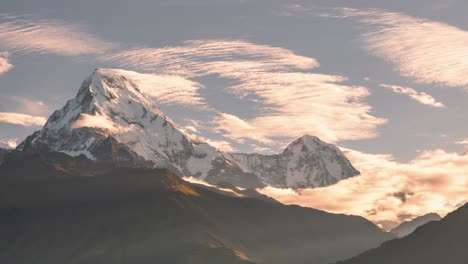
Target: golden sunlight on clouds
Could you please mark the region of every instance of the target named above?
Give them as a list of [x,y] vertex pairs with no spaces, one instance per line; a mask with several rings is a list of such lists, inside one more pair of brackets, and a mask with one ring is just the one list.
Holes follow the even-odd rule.
[[0,52],[0,75],[5,73],[12,69],[13,67],[13,66],[10,62],[8,58],[8,53],[6,52]]
[[116,134],[124,133],[132,129],[133,129],[133,125],[131,125],[127,127],[126,128],[122,127],[114,122],[106,116],[102,115],[91,115],[83,113],[82,112],[79,119],[72,124],[71,128],[75,129],[78,128],[86,127],[97,128],[108,130],[112,133],[118,133]]
[[418,92],[415,90],[409,87],[405,87],[394,85],[380,84],[380,87],[386,88],[396,93],[408,95],[410,98],[424,105],[426,105],[437,108],[445,108],[445,106],[443,103],[439,102],[429,94],[422,92]]
[[114,46],[111,43],[104,41],[88,33],[78,26],[57,20],[32,18],[28,16],[18,17],[4,14],[0,14],[0,47],[12,52],[22,52],[51,53],[61,55],[78,55],[100,53],[110,49]]
[[35,116],[17,113],[5,112],[0,112],[0,122],[3,123],[7,123],[16,125],[29,126],[42,126],[46,123],[47,119],[45,117],[39,116]]
[[295,204],[324,210],[329,212],[359,215],[365,217],[386,229],[390,229],[399,223],[427,213],[434,212],[444,215],[466,202],[468,195],[468,155],[461,155],[454,153],[448,153],[442,150],[427,151],[408,163],[395,162],[390,155],[383,155],[367,154],[347,149],[342,149],[349,159],[362,174],[358,176],[341,181],[334,185],[327,187],[295,191],[288,189],[279,189],[268,187],[257,191],[274,198],[286,204]]
[[17,139],[0,139],[0,147],[2,147],[2,145],[7,147],[13,149],[17,147]]
[[173,105],[192,106],[204,109],[209,109],[203,97],[202,98],[198,90],[203,88],[203,85],[196,82],[180,76],[163,74],[143,74],[132,71],[113,69],[114,72],[128,77],[137,84],[139,89],[147,95],[153,98],[158,104]]
[[[342,83],[347,80],[340,76],[295,72],[282,72],[278,73],[266,72],[247,72],[231,71],[223,74],[223,76],[239,79],[241,83],[231,88],[236,92],[251,92],[258,96],[264,105],[261,109],[263,113],[252,119],[243,121],[230,115],[222,115],[218,121],[218,129],[227,130],[231,138],[249,138],[264,143],[270,142],[271,138],[278,137],[296,138],[306,134],[315,135],[329,142],[334,142],[342,140],[351,140],[376,137],[376,126],[385,123],[385,119],[375,117],[370,114],[372,108],[362,101],[369,93],[368,88],[357,86],[349,86]],[[286,125],[289,129],[277,129]]]
[[364,24],[372,26],[367,33],[363,35],[367,48],[374,54],[391,62],[403,76],[410,77],[418,82],[439,84],[449,86],[468,86],[468,59],[468,31],[444,23],[413,17],[399,13],[394,13],[376,9],[366,10],[347,9],[342,9],[344,17],[356,17]]
[[[298,55],[287,49],[252,43],[240,40],[206,40],[204,41],[188,41],[179,46],[149,49],[136,49],[103,56],[101,60],[115,62],[125,66],[153,73],[177,75],[183,78],[192,78],[215,75],[222,79],[235,81],[234,85],[227,87],[226,91],[240,98],[251,100],[256,104],[257,116],[244,121],[233,113],[224,113],[203,105],[203,98],[198,92],[202,84],[180,82],[177,88],[188,92],[184,92],[179,103],[189,105],[193,102],[213,111],[216,116],[214,126],[207,130],[218,132],[227,131],[231,139],[241,141],[246,138],[262,143],[268,143],[279,137],[292,139],[307,134],[312,134],[331,142],[375,137],[377,127],[387,121],[372,115],[372,108],[363,100],[370,94],[366,87],[346,85],[347,78],[342,76],[312,73],[310,71],[320,66],[314,58]],[[288,129],[276,129],[286,124]],[[174,89],[168,89],[167,95]]]

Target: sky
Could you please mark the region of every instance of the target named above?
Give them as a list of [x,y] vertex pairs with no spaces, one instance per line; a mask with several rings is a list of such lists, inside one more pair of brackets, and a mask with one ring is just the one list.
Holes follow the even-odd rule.
[[462,203],[468,193],[468,157],[461,155],[468,150],[468,21],[464,12],[468,7],[468,2],[461,0],[416,0],[412,1],[340,0],[291,1],[287,0],[138,0],[134,1],[114,0],[74,1],[52,0],[2,0],[0,18],[0,147],[14,147],[43,124],[51,113],[75,96],[82,81],[96,68],[117,68],[139,72],[133,75],[145,86],[157,105],[187,132],[198,136],[225,151],[278,153],[292,140],[304,134],[311,134],[340,147],[363,174],[328,188],[295,192],[291,190],[263,190],[289,203],[297,203],[330,211],[363,215],[385,227],[430,211],[446,213]]

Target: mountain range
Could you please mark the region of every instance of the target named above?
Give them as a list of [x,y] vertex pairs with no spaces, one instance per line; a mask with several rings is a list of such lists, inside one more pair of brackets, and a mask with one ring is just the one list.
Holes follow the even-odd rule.
[[44,152],[31,154],[14,150],[0,168],[0,263],[18,264],[23,263],[47,264],[54,263],[102,264],[115,263],[283,263],[311,263],[324,264],[353,256],[395,237],[361,217],[333,214],[314,209],[284,205],[278,202],[240,196],[228,196],[205,187],[184,181],[169,169],[120,167],[110,163],[95,162],[82,156],[72,157],[60,152]]
[[187,133],[162,112],[145,92],[149,87],[142,87],[131,72],[121,70],[97,69],[82,84],[76,96],[51,115],[43,128],[25,139],[15,150],[0,150],[0,263],[17,264],[73,263],[78,264],[137,263],[190,263],[280,264],[284,263],[345,264],[440,264],[467,264],[468,260],[465,248],[468,243],[468,205],[463,206],[440,221],[438,215],[430,214],[405,223],[388,233],[362,217],[329,213],[293,205],[288,206],[257,192],[255,188],[267,186],[298,189],[327,186],[360,174],[337,147],[308,134],[293,141],[281,153],[272,155],[223,152]]
[[105,162],[118,162],[123,166],[170,168],[177,171],[182,175],[189,175],[214,184],[228,183],[245,188],[254,188],[266,186],[297,188],[326,186],[359,174],[349,161],[338,148],[315,137],[306,135],[292,142],[281,154],[268,156],[256,154],[225,153],[206,143],[202,142],[187,134],[157,107],[145,92],[152,87],[141,87],[137,80],[132,79],[134,72],[112,69],[97,69],[83,82],[75,98],[68,101],[65,106],[51,115],[43,128],[30,136],[17,147],[18,150],[31,153],[41,151],[58,151],[73,156],[83,155],[90,159]]
[[433,221],[419,227],[414,232],[403,238],[386,242],[379,247],[368,251],[347,261],[337,263],[342,264],[393,264],[397,263],[402,264],[438,264],[442,263],[453,264],[463,264],[468,263],[468,254],[467,250],[468,240],[468,230],[467,226],[468,220],[468,204],[466,204],[439,221]]
[[399,237],[403,237],[408,235],[418,228],[418,227],[426,224],[432,221],[438,221],[442,219],[441,216],[435,213],[430,213],[425,215],[417,217],[410,221],[406,221],[402,223],[398,226],[394,228],[389,232],[391,232]]

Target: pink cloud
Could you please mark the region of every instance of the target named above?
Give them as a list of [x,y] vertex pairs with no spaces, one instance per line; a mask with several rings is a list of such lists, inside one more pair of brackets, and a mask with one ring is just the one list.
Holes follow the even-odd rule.
[[380,86],[384,88],[389,89],[396,93],[408,95],[410,98],[424,105],[427,105],[432,107],[441,108],[445,108],[445,106],[443,103],[439,102],[429,94],[422,92],[418,92],[415,90],[409,87],[405,87],[394,85],[380,84]]
[[114,45],[111,43],[100,39],[85,31],[81,26],[54,19],[43,19],[26,16],[20,17],[8,15],[0,15],[0,47],[8,50],[12,52],[20,52],[49,53],[61,55],[78,55],[99,53],[111,49]]
[[45,117],[39,116],[35,116],[17,113],[5,112],[0,112],[0,122],[13,124],[17,125],[28,126],[42,126],[46,123],[47,119]]
[[321,209],[330,212],[359,215],[367,218],[387,229],[391,228],[401,222],[427,213],[434,212],[444,215],[453,210],[461,204],[468,201],[468,155],[462,155],[441,150],[426,151],[408,163],[397,162],[389,155],[368,154],[347,149],[343,149],[347,156],[356,167],[361,171],[361,175],[341,181],[334,185],[327,187],[312,189],[305,189],[297,191],[278,189],[269,187],[259,190],[261,192],[287,204],[298,204],[304,206]]
[[13,66],[10,62],[8,58],[8,53],[6,52],[1,52],[0,55],[0,75],[5,73],[12,69],[13,67]]

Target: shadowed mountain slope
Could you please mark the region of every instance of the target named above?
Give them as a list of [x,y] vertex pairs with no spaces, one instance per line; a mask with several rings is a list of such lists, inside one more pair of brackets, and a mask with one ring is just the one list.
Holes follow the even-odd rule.
[[296,206],[289,206],[257,199],[230,197],[184,181],[170,171],[144,168],[119,168],[108,164],[96,163],[80,156],[75,158],[59,153],[43,153],[31,155],[12,154],[0,168],[0,263],[18,264],[23,263],[49,264],[54,263],[132,263],[136,264],[159,263],[328,263],[349,257],[376,246],[392,237],[361,217],[330,214],[322,211]]
[[439,264],[443,263],[452,264],[464,264],[468,263],[468,254],[467,250],[468,244],[468,203],[457,210],[451,213],[441,220],[437,222],[431,222],[418,228],[411,234],[401,239],[396,239],[385,243],[377,249],[370,250],[356,257],[344,262],[338,262],[341,264],[373,264],[377,263],[382,264]]

